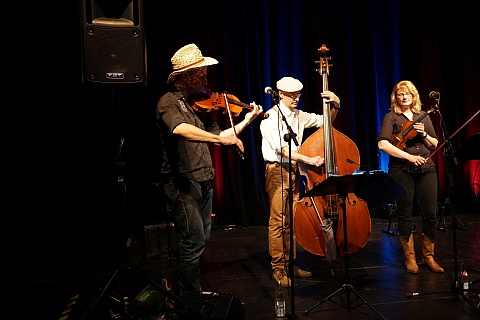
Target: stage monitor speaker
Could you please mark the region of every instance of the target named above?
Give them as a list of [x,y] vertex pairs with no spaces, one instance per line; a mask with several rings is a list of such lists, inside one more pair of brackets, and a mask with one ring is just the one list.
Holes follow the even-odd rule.
[[245,317],[245,311],[238,296],[232,294],[209,292],[185,292],[182,296],[183,302],[193,310],[197,312],[199,319],[206,319],[219,320],[223,319],[234,320],[243,320]]
[[146,53],[146,43],[143,10],[143,0],[80,0],[80,10],[81,20],[83,81],[87,81],[96,83],[123,84],[146,83],[147,58]]

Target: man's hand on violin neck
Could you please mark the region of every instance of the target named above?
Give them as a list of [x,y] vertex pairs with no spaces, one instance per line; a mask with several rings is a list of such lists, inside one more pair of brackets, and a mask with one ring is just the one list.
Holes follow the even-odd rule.
[[245,115],[245,118],[250,122],[252,121],[259,115],[263,112],[263,110],[262,106],[258,105],[254,102],[251,102],[250,105],[253,109]]

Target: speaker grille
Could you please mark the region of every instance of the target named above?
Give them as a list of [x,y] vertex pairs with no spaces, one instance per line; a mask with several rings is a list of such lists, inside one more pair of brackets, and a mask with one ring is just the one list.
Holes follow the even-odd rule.
[[146,63],[144,37],[141,29],[135,26],[129,27],[114,27],[90,25],[85,29],[85,76],[88,81],[106,83],[144,83],[146,75]]

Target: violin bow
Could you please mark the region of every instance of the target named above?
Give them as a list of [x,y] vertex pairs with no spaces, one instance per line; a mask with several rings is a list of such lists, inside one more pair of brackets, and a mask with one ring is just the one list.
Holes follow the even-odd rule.
[[480,113],[480,108],[475,114],[460,127],[449,137],[449,139],[445,141],[432,152],[428,158],[426,158],[427,160],[430,158],[439,150],[449,141],[465,126]]
[[[223,93],[225,104],[228,114],[229,118],[235,137],[237,137],[238,138],[235,127],[231,111],[226,93]],[[244,159],[244,155],[241,151],[237,149],[237,151],[239,155],[242,159]]]

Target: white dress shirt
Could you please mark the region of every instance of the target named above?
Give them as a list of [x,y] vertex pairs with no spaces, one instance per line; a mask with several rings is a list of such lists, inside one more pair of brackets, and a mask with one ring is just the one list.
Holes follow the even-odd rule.
[[281,162],[281,149],[288,146],[288,141],[285,141],[284,137],[288,132],[287,127],[282,118],[283,115],[295,134],[299,146],[296,146],[293,140],[291,142],[291,150],[297,152],[299,151],[303,139],[303,135],[305,128],[310,128],[315,127],[320,128],[323,124],[323,116],[318,114],[305,112],[301,110],[295,109],[291,110],[280,101],[280,109],[282,113],[278,112],[278,106],[276,105],[267,111],[268,118],[263,119],[260,125],[260,129],[262,136],[262,152],[264,160],[270,162]]

